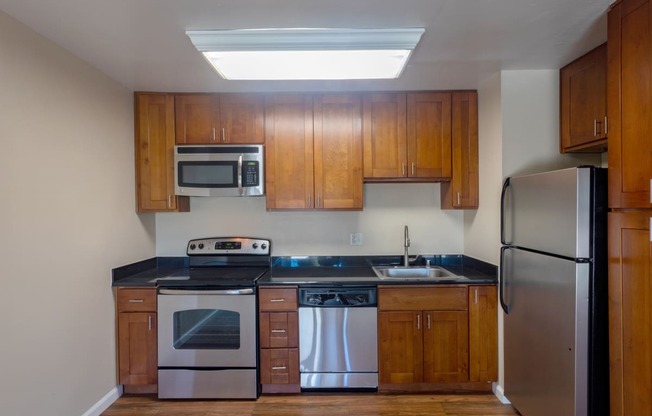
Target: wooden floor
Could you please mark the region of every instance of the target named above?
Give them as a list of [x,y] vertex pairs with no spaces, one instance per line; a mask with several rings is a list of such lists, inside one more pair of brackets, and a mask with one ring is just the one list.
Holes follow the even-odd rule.
[[153,396],[123,396],[101,415],[104,416],[184,416],[188,415],[199,416],[251,415],[260,416],[284,415],[289,416],[358,416],[374,415],[391,416],[395,415],[414,416],[471,416],[518,415],[510,405],[501,404],[493,394],[453,395],[431,395],[427,394],[405,395],[369,394],[365,393],[333,394],[320,393],[299,395],[261,396],[257,401],[232,401],[158,400]]

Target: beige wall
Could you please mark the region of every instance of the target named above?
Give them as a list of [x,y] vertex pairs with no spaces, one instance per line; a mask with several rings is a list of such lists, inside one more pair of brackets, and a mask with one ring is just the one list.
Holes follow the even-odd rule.
[[[185,255],[186,243],[191,238],[237,235],[258,236],[273,239],[273,255],[336,255],[403,254],[403,225],[409,225],[411,243],[410,254],[434,254],[463,253],[463,213],[458,211],[440,211],[440,186],[432,184],[366,184],[364,188],[364,210],[356,212],[311,211],[305,212],[266,212],[264,198],[191,198],[191,213],[156,213],[157,255]],[[364,246],[350,246],[349,241],[350,233],[363,232]]]
[[114,307],[110,271],[114,267],[153,256],[155,241],[153,216],[139,218],[134,212],[133,114],[131,93],[102,74],[5,15],[0,13],[0,233],[1,272],[0,311],[0,414],[15,416],[29,415],[70,416],[83,414],[116,386]]

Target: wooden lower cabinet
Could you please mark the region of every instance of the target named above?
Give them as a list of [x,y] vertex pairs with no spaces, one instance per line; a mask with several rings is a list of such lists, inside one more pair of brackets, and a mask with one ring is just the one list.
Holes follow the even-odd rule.
[[610,365],[610,414],[615,416],[652,415],[652,231],[649,226],[652,222],[652,210],[644,211],[614,212],[609,214],[609,335]]
[[385,287],[379,288],[379,391],[427,391],[448,390],[487,391],[491,389],[491,382],[497,378],[497,323],[496,288],[492,286],[411,287],[407,288]]
[[123,384],[125,393],[155,393],[157,389],[157,331],[156,288],[118,288],[116,299],[117,308],[118,360],[118,372],[119,384]]
[[298,348],[299,343],[298,320],[297,287],[261,287],[259,291],[259,322],[260,356],[260,381],[263,393],[300,393],[299,357]]

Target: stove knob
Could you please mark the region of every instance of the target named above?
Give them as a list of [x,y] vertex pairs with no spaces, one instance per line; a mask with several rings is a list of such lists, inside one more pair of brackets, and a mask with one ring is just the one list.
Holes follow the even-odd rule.
[[253,249],[257,249],[258,248],[258,244],[257,243],[253,243]]
[[203,249],[204,248],[204,244],[203,243],[199,243],[198,247],[199,249]]
[[261,246],[261,249],[266,250],[267,248],[267,244],[263,243]]
[[196,246],[194,243],[190,245],[190,249],[193,250],[197,247]]

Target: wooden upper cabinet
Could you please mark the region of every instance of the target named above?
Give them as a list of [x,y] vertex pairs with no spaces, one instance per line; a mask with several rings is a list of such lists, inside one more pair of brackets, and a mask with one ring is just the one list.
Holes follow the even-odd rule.
[[271,95],[266,98],[265,107],[266,172],[266,199],[267,209],[303,209],[312,208],[314,189],[312,96],[303,94],[289,95]]
[[425,178],[445,180],[451,178],[451,94],[446,92],[407,93],[407,150],[406,169],[408,178]]
[[652,414],[652,319],[652,237],[650,227],[652,220],[652,211],[626,211],[609,213],[609,340],[610,370],[610,415],[615,416],[644,415]]
[[363,205],[362,148],[362,109],[361,96],[354,94],[315,95],[313,110],[314,120],[314,154],[315,208],[322,209],[362,209]]
[[189,197],[174,196],[174,100],[172,95],[168,94],[146,93],[135,93],[135,144],[137,212],[189,211]]
[[652,208],[650,184],[652,177],[652,10],[649,0],[624,0],[615,4],[608,13],[608,84],[609,154],[609,208]]
[[441,209],[474,209],[479,207],[479,174],[478,143],[478,104],[476,91],[452,92],[452,176],[450,182],[441,182]]
[[608,123],[607,116],[607,44],[605,43],[592,50],[564,67],[560,71],[560,149],[561,153],[570,152],[606,152]]
[[267,97],[265,114],[266,132],[267,209],[362,209],[362,154],[361,99],[357,94],[327,94],[321,95],[280,95]]
[[262,95],[252,94],[177,94],[175,100],[176,144],[259,144],[264,142],[264,100]]
[[451,179],[451,94],[447,92],[415,92],[413,93],[375,93],[365,94],[363,101],[364,171],[364,178],[369,181],[397,180],[416,181],[434,181]]
[[385,178],[402,178],[406,176],[406,159],[407,155],[406,142],[407,138],[406,121],[407,110],[406,105],[406,95],[401,93],[371,93],[363,95],[363,126],[364,148],[364,179]]

